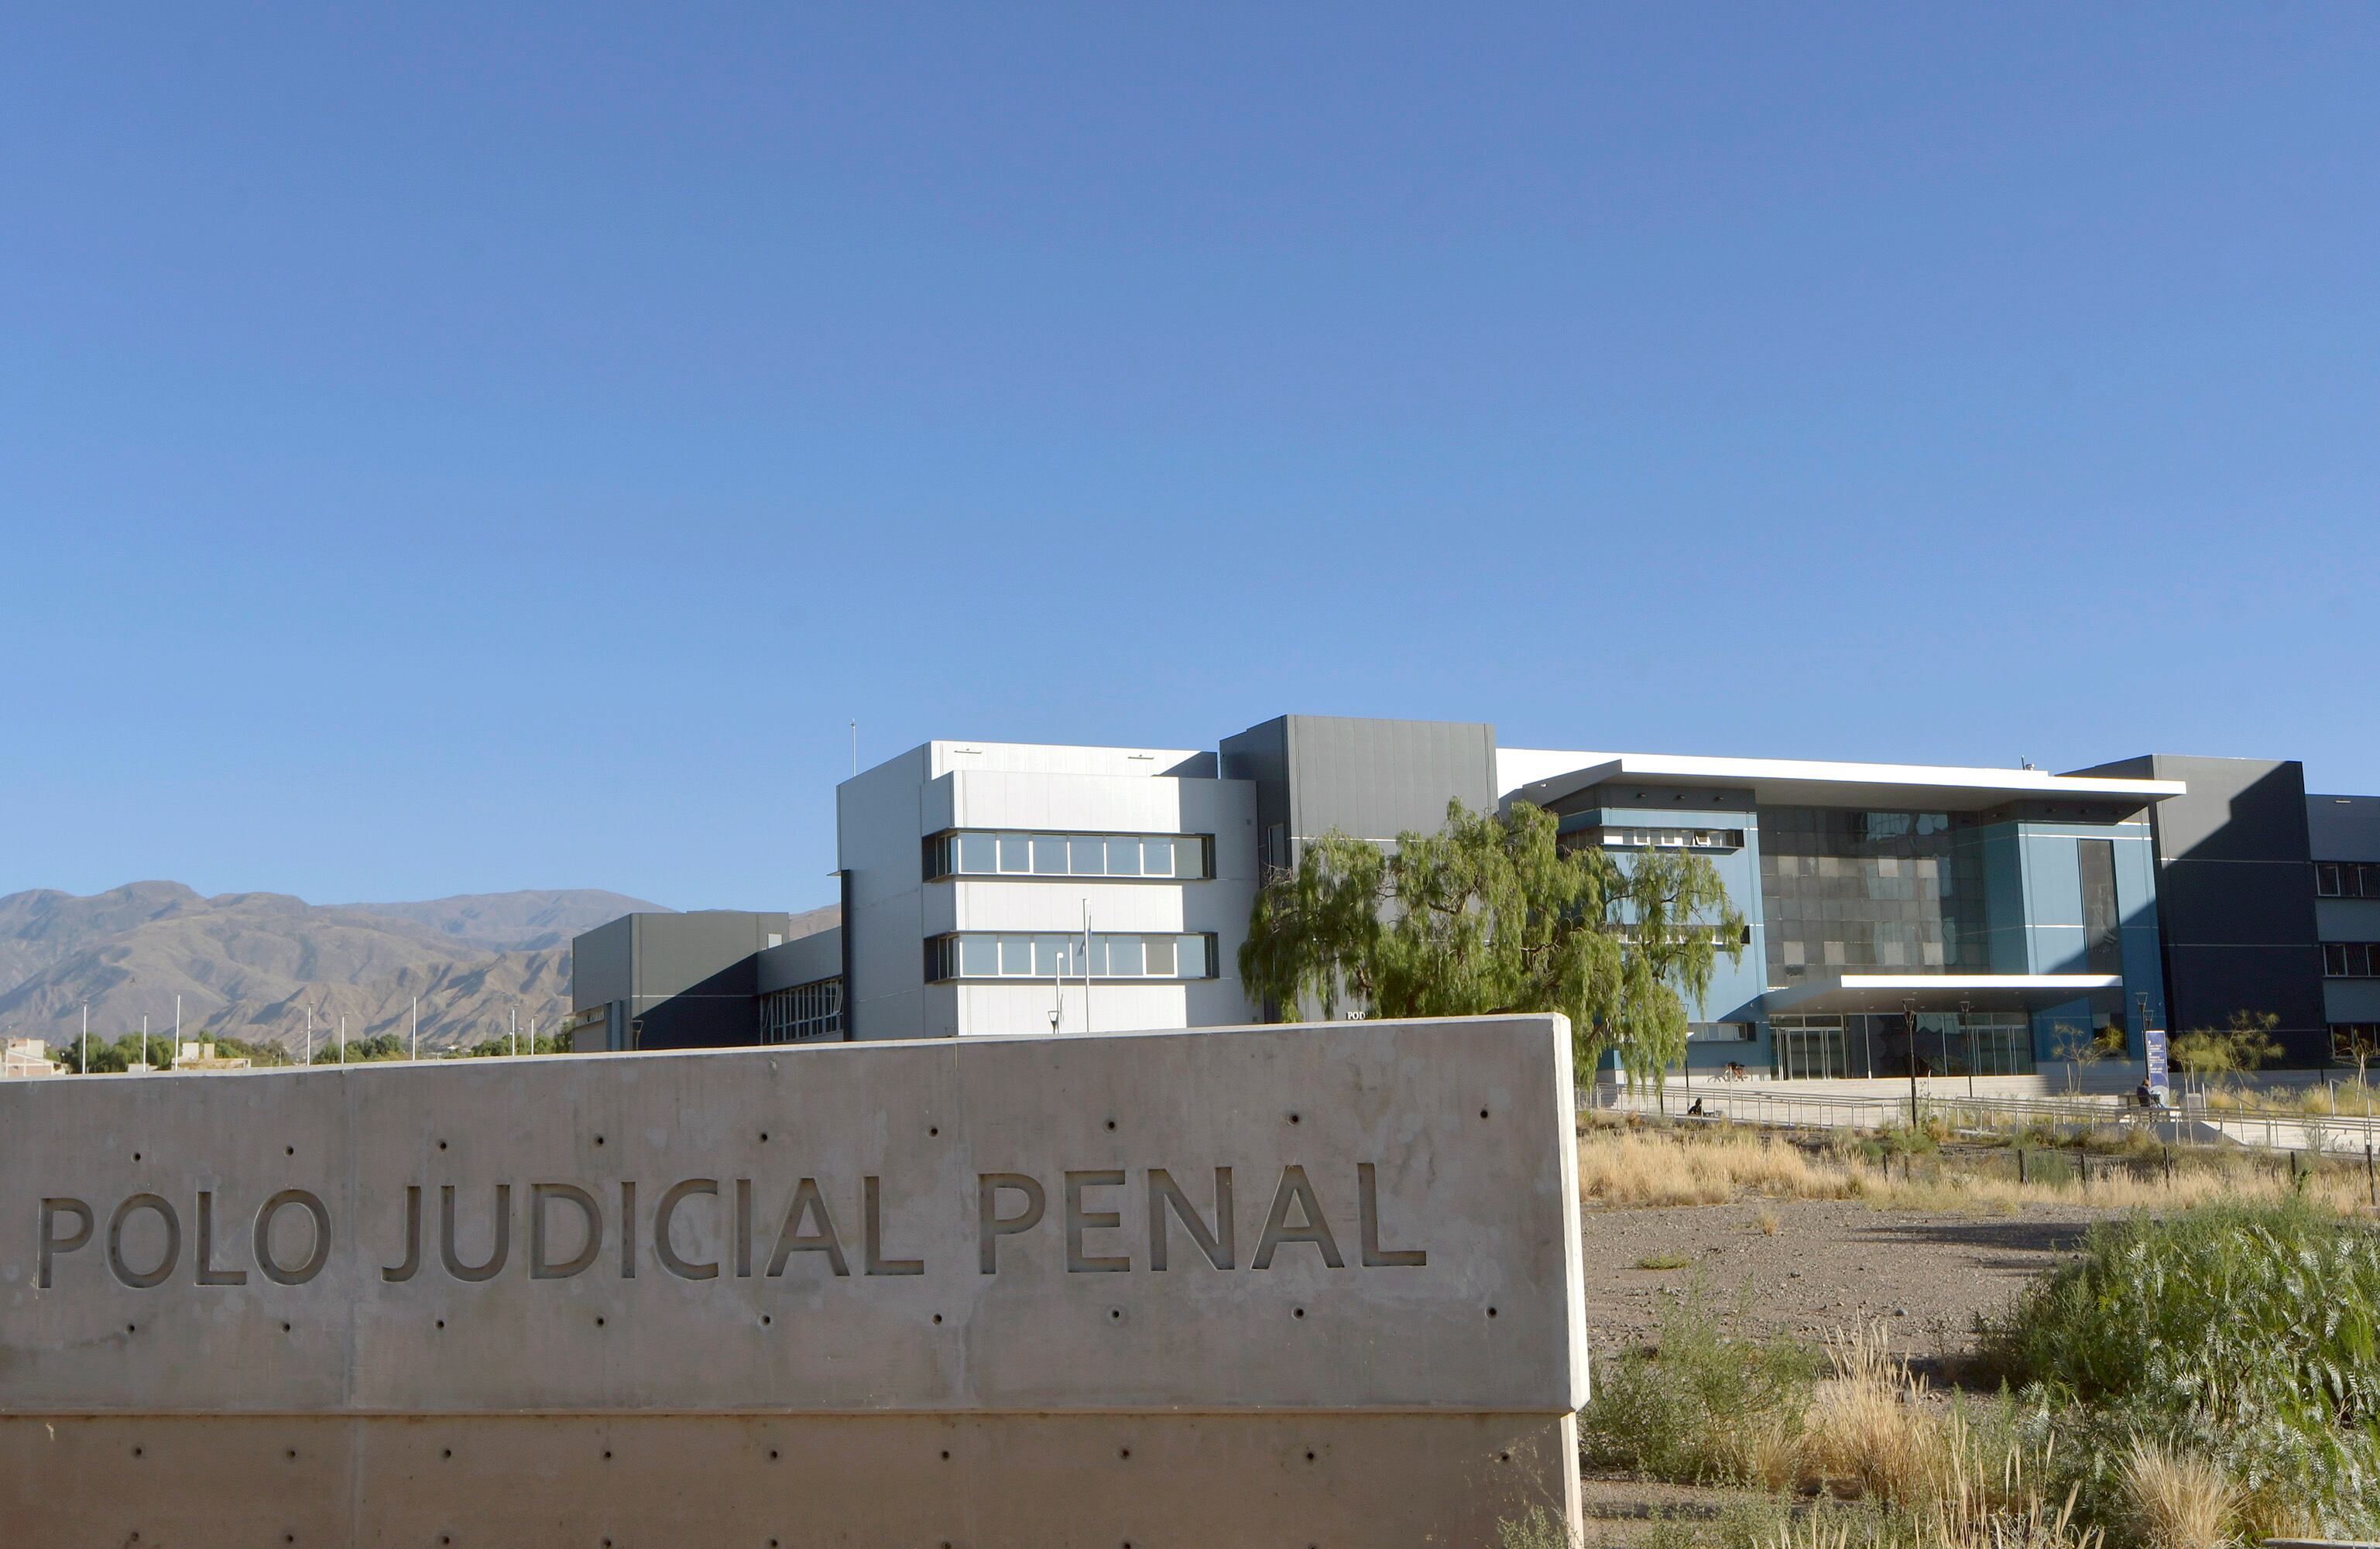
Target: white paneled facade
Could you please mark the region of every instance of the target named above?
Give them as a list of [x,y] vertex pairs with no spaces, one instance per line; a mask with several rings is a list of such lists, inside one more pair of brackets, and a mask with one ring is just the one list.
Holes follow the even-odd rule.
[[[1049,1033],[1062,1034],[1231,1024],[1257,1020],[1237,979],[1236,959],[1257,889],[1255,785],[1213,778],[1214,756],[1192,751],[934,742],[856,776],[838,789],[838,846],[849,885],[852,1031],[860,1039]],[[927,842],[959,835],[961,846]]]

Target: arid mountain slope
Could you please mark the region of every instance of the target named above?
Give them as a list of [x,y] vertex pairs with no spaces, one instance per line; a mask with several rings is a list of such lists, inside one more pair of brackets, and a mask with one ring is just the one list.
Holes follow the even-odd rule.
[[423,1049],[473,1044],[504,1032],[517,1010],[521,1027],[551,1031],[568,1011],[568,938],[622,914],[662,906],[594,889],[459,896],[432,902],[318,906],[284,894],[249,893],[204,897],[176,882],[140,882],[86,898],[40,889],[0,897],[0,1029],[61,1043],[75,1036],[87,1001],[93,1034],[111,1039],[139,1028],[145,1014],[152,1033],[170,1033],[178,994],[185,1036],[213,1033],[298,1048],[311,1011],[317,1038],[334,1036],[344,1015],[349,1038],[408,1030],[417,996]]

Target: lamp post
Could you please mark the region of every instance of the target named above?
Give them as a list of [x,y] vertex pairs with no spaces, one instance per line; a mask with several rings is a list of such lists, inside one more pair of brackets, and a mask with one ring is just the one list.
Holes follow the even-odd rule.
[[1919,1092],[1917,1077],[1917,1045],[1916,1009],[1914,998],[1904,998],[1904,1017],[1909,1047],[1908,1051],[1912,1131],[1913,1135],[1919,1125]]
[[1965,1033],[1969,1049],[1969,1062],[1968,1082],[1971,1099],[1975,1095],[1976,1055],[1976,1046],[1969,999],[1963,998],[1961,1002],[1961,1013],[1962,1028]]

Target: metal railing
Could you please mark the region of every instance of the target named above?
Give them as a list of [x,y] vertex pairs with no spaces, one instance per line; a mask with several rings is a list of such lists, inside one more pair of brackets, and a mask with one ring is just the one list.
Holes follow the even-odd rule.
[[[1913,1100],[1920,1122],[1938,1119],[1956,1129],[2004,1131],[2038,1127],[2083,1131],[2145,1131],[2168,1144],[2233,1144],[2267,1149],[2360,1156],[2380,1144],[2380,1118],[2214,1109],[2195,1103],[2180,1107],[2142,1108],[2120,1098],[1977,1096],[1921,1090]],[[1688,1096],[1672,1087],[1658,1103],[1649,1091],[1622,1092],[1600,1098],[1597,1106],[1606,1109],[1684,1116],[1697,1100],[1703,1116],[1773,1126],[1876,1129],[1907,1126],[1912,1121],[1912,1098],[1905,1090],[1867,1095],[1716,1087],[1698,1083]]]

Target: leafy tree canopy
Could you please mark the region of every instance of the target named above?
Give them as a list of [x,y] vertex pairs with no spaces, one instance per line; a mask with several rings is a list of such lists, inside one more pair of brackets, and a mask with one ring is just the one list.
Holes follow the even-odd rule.
[[1269,878],[1257,896],[1238,965],[1251,992],[1279,1005],[1315,1007],[1321,1016],[1417,1017],[1558,1010],[1571,1019],[1582,1076],[1612,1047],[1631,1078],[1660,1084],[1665,1070],[1684,1056],[1689,1022],[1685,1000],[1706,998],[1718,954],[1740,958],[1744,924],[1706,857],[1674,852],[1650,852],[1619,862],[1597,848],[1561,849],[1552,815],[1524,802],[1503,814],[1474,814],[1457,800],[1438,834],[1402,833],[1389,849],[1335,832],[1306,844],[1294,868]]

